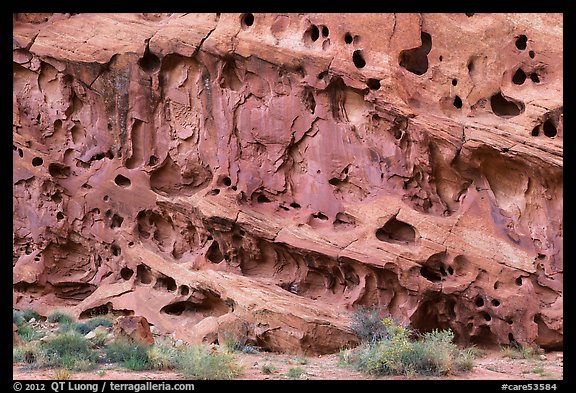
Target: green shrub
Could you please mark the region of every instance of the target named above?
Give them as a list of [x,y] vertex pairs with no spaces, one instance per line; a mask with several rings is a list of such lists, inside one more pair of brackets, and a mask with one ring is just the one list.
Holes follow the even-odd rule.
[[38,346],[34,345],[27,344],[21,345],[13,348],[13,363],[22,363],[35,364],[42,356],[39,351]]
[[262,365],[261,369],[262,373],[267,374],[272,374],[274,371],[275,373],[276,368],[272,365],[268,363],[266,363]]
[[79,322],[74,325],[74,330],[81,334],[85,335],[99,326],[110,327],[113,325],[112,319],[104,317],[96,317],[91,319],[90,319],[85,322]]
[[298,379],[302,376],[301,375],[306,373],[304,369],[300,367],[291,367],[286,374],[287,377],[291,379]]
[[45,333],[41,331],[35,329],[31,326],[29,324],[25,323],[18,328],[18,333],[20,337],[21,337],[23,341],[28,342],[35,340],[39,340],[41,338],[45,336]]
[[172,340],[168,339],[157,339],[153,347],[148,349],[148,359],[150,364],[150,368],[157,370],[170,370],[176,368],[178,364],[179,350],[172,345]]
[[414,332],[408,328],[400,325],[391,318],[385,318],[382,322],[387,332],[386,338],[373,342],[366,342],[354,350],[344,352],[340,358],[341,362],[353,365],[357,369],[366,373],[378,375],[447,375],[456,370],[465,371],[469,370],[473,367],[474,351],[460,351],[453,342],[454,336],[452,330],[436,330],[420,335],[419,340],[413,340]]
[[149,368],[149,363],[148,352],[149,346],[123,339],[119,339],[108,345],[105,349],[106,356],[109,362],[115,363],[119,363],[124,367],[134,371],[140,371]]
[[31,308],[27,308],[27,309],[23,311],[22,315],[25,321],[28,321],[32,319],[33,318],[37,321],[39,321],[41,317],[40,314],[39,314]]
[[513,359],[530,359],[535,357],[538,353],[536,348],[530,346],[526,346],[518,344],[516,345],[512,345],[502,348],[502,356],[507,357]]
[[351,328],[360,338],[364,342],[373,343],[385,339],[387,335],[386,327],[382,324],[383,311],[381,307],[375,305],[370,307],[359,306],[351,315]]
[[47,365],[53,367],[59,367],[74,370],[86,370],[92,368],[97,358],[97,354],[92,350],[90,342],[81,335],[73,331],[69,331],[59,335],[41,344],[41,350],[45,355],[47,359]]
[[58,310],[53,312],[47,317],[48,322],[55,323],[66,324],[70,324],[74,322],[74,318],[68,314],[64,312]]
[[25,321],[23,314],[25,314],[23,312],[19,310],[13,309],[13,322],[19,327],[23,325]]
[[181,347],[177,367],[186,377],[195,379],[206,380],[214,380],[233,379],[241,373],[240,367],[236,364],[232,355],[228,353],[212,352],[205,346],[194,345]]

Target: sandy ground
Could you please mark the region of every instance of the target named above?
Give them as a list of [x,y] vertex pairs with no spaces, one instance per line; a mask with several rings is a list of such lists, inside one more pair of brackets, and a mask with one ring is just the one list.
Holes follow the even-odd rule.
[[[314,380],[345,380],[416,379],[497,380],[563,380],[563,352],[550,352],[545,354],[546,359],[511,359],[502,357],[502,352],[498,350],[485,351],[481,358],[476,359],[474,368],[469,372],[443,377],[408,377],[404,376],[390,377],[378,377],[368,376],[348,367],[339,366],[338,354],[315,357],[310,357],[265,353],[248,354],[240,353],[235,354],[238,362],[242,364],[244,372],[238,379],[243,380],[285,380],[289,379],[286,374],[290,368],[301,368],[303,372],[299,379]],[[105,365],[96,370],[88,372],[70,372],[70,380],[172,380],[185,379],[182,375],[174,372],[160,371],[154,371],[134,372],[111,365]],[[56,379],[55,370],[47,369],[39,370],[26,368],[24,364],[13,364],[13,380],[29,380]],[[263,372],[263,365],[272,366],[267,368],[273,370],[269,375]]]

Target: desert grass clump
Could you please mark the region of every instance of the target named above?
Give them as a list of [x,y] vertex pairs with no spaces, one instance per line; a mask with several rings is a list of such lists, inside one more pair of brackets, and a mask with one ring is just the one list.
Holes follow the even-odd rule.
[[15,309],[13,309],[13,321],[16,325],[18,327],[22,326],[26,321],[23,315],[24,315],[23,311]]
[[232,354],[224,352],[213,351],[206,346],[198,345],[187,345],[180,348],[179,360],[176,368],[181,371],[188,378],[203,380],[226,380],[233,379],[242,373],[242,368],[236,363]]
[[45,355],[47,366],[65,368],[69,370],[79,370],[84,371],[89,370],[95,367],[95,363],[97,359],[97,353],[92,350],[92,344],[81,335],[73,331],[69,331],[55,336],[55,337],[42,343],[39,350]]
[[74,318],[70,315],[62,311],[57,310],[48,315],[47,320],[48,322],[55,323],[66,324],[70,324],[74,322]]
[[353,350],[342,351],[340,355],[340,363],[351,366],[365,373],[376,375],[448,375],[457,371],[467,371],[473,367],[474,351],[462,351],[453,343],[454,335],[450,329],[444,330],[435,330],[419,335],[409,328],[398,323],[390,316],[381,321],[386,331],[385,337],[374,340],[366,340],[360,346]]
[[304,374],[306,374],[305,370],[303,368],[299,367],[292,367],[287,371],[286,376],[287,378],[294,379],[298,379]]
[[176,368],[178,364],[179,354],[179,350],[173,344],[172,340],[168,338],[157,339],[154,345],[148,349],[148,359],[151,369],[160,370],[171,370]]
[[34,328],[34,327],[27,323],[23,323],[18,329],[18,334],[22,339],[25,342],[30,342],[36,340],[38,340],[45,336],[45,332],[42,331]]
[[69,380],[71,379],[71,375],[69,370],[65,369],[56,369],[53,374],[52,379],[57,380]]
[[268,375],[274,373],[276,370],[276,368],[272,365],[268,363],[266,363],[262,365],[261,370],[263,374],[267,374]]
[[31,308],[26,308],[22,313],[22,317],[23,317],[25,321],[29,321],[33,318],[37,321],[39,321],[41,317],[40,314]]
[[141,371],[150,368],[150,363],[148,353],[150,346],[138,343],[131,340],[123,339],[118,339],[107,346],[106,346],[104,350],[108,361],[112,363],[119,363],[124,367],[133,371]]
[[375,306],[368,307],[360,306],[354,310],[351,316],[351,323],[350,327],[354,333],[358,335],[363,342],[368,343],[373,343],[385,339],[387,336],[386,326],[382,322],[384,312],[381,307],[374,305]]
[[79,322],[74,325],[74,330],[81,334],[85,335],[99,326],[103,326],[108,328],[113,325],[113,320],[109,318],[103,317],[96,317],[83,322]]

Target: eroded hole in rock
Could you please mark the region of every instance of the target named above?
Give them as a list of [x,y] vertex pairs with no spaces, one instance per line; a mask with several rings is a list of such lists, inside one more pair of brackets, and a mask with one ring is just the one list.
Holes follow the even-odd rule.
[[187,296],[189,294],[190,290],[188,286],[186,285],[180,285],[178,293],[183,296]]
[[221,251],[218,242],[214,241],[213,241],[208,250],[206,254],[206,258],[211,262],[216,264],[221,262],[224,260],[224,256]]
[[115,184],[121,187],[126,188],[130,186],[131,184],[131,183],[130,179],[120,174],[116,176],[114,180]]
[[369,78],[367,82],[367,86],[372,90],[376,90],[380,89],[381,85],[380,80],[373,78]]
[[536,73],[532,73],[530,76],[530,79],[535,83],[539,83],[540,81],[539,77]]
[[534,59],[535,55],[535,52],[531,50],[529,52],[529,57],[533,59]]
[[152,73],[156,71],[160,68],[161,63],[159,58],[149,50],[149,47],[147,46],[144,53],[143,57],[138,60],[138,64],[144,71],[148,73]]
[[414,242],[416,235],[414,228],[410,225],[402,221],[396,219],[395,216],[390,219],[386,223],[383,227],[379,228],[376,232],[376,236],[379,240],[389,242]]
[[491,304],[495,307],[499,307],[500,305],[500,301],[496,299],[493,299],[491,302]]
[[23,150],[20,148],[17,149],[19,157],[22,158],[23,158]]
[[447,268],[448,274],[453,275],[454,273],[454,269],[450,266]]
[[335,178],[330,178],[328,181],[329,184],[332,185],[337,186],[341,184],[343,182],[339,179],[334,177]]
[[344,38],[344,42],[347,44],[351,44],[353,42],[353,38],[351,34],[352,33],[347,32],[346,34],[345,32]]
[[116,244],[112,244],[110,248],[111,251],[114,256],[119,256],[121,253],[121,247]]
[[133,275],[133,270],[127,267],[123,267],[120,271],[120,276],[125,280],[129,280]]
[[308,40],[309,40],[313,42],[317,41],[320,35],[320,33],[319,29],[316,25],[312,25],[306,30],[305,34]]
[[531,132],[531,136],[539,136],[540,130],[540,125],[536,125]]
[[243,14],[241,18],[241,24],[243,28],[247,28],[253,25],[255,19],[253,14],[251,13],[245,13],[247,14]]
[[154,289],[159,289],[166,290],[171,292],[176,290],[177,286],[177,285],[174,279],[163,274],[159,274],[161,275],[156,278],[156,282],[154,286]]
[[452,82],[451,82],[453,86],[456,86],[458,82],[457,79],[452,79]]
[[153,275],[150,268],[148,266],[141,264],[140,263],[137,267],[136,276],[137,279],[140,283],[145,284],[149,284],[151,283],[153,279]]
[[432,282],[437,282],[442,280],[442,276],[439,273],[432,269],[428,266],[422,266],[420,269],[420,273],[423,277]]
[[110,228],[112,229],[121,227],[122,223],[123,223],[124,219],[123,217],[117,214],[113,214],[111,221]]
[[364,68],[366,64],[362,51],[358,50],[355,50],[353,53],[352,59],[355,66],[359,69]]
[[208,195],[214,196],[219,195],[220,191],[220,189],[216,188],[217,189],[213,189],[208,192]]
[[404,50],[400,52],[399,59],[399,64],[400,66],[417,75],[422,75],[428,71],[428,60],[427,56],[431,49],[432,41],[430,34],[421,31],[421,39],[422,43],[420,47]]
[[58,212],[56,216],[57,220],[60,221],[64,219],[64,214],[62,212]]
[[222,179],[222,181],[223,185],[228,187],[231,186],[232,182],[230,178],[230,177],[227,176]]
[[471,17],[475,14],[473,13],[466,13],[464,14],[468,17]]
[[495,334],[491,331],[489,326],[483,325],[478,327],[477,331],[470,338],[470,344],[472,344],[481,347],[493,347],[495,342],[497,342],[497,338]]
[[194,313],[196,310],[194,303],[187,301],[178,302],[164,306],[160,311],[162,313],[179,316],[186,312],[190,313]]
[[495,290],[499,289],[500,285],[500,282],[498,281],[496,281],[493,286]]
[[157,164],[158,162],[158,157],[157,157],[153,155],[151,155],[149,159],[148,166],[153,166]]
[[35,167],[39,166],[43,164],[43,159],[40,157],[34,157],[32,161],[32,165]]
[[87,309],[81,312],[79,316],[79,319],[83,319],[92,318],[98,316],[106,315],[110,313],[111,312],[113,307],[112,303],[108,302],[108,303]]
[[491,97],[490,101],[493,113],[498,116],[506,118],[513,117],[518,115],[524,111],[524,104],[520,102],[516,102],[508,100],[503,96],[501,92],[499,92]]
[[455,300],[450,296],[436,295],[426,296],[419,304],[416,310],[410,319],[412,326],[417,332],[422,333],[430,332],[435,329],[442,330],[449,328],[449,317],[455,304]]
[[108,195],[104,195],[103,197],[103,201],[106,202],[108,202],[110,198],[109,197]]
[[557,130],[553,123],[551,119],[549,119],[545,121],[543,125],[543,129],[544,135],[550,138],[554,138],[557,134]]
[[482,316],[484,319],[484,320],[488,322],[491,321],[492,318],[489,313],[485,312],[482,312]]
[[517,277],[515,281],[516,285],[521,286],[523,283],[522,277]]
[[312,114],[316,113],[315,112],[316,107],[316,103],[312,89],[304,89],[303,96],[303,102],[307,110]]
[[49,172],[50,175],[55,178],[66,178],[70,176],[71,170],[69,166],[66,166],[61,164],[55,163],[51,163],[48,168]]
[[520,68],[515,72],[515,73],[513,76],[512,81],[514,84],[521,85],[524,83],[527,77],[524,71]]
[[334,221],[333,224],[335,228],[344,228],[355,227],[356,225],[356,221],[355,217],[351,215],[344,212],[341,212],[337,213]]
[[461,109],[463,104],[461,98],[458,96],[457,95],[454,99],[453,104],[455,108],[460,109]]
[[516,39],[515,43],[516,47],[520,50],[525,50],[527,45],[527,36],[525,35],[521,35]]
[[259,196],[258,194],[257,201],[259,203],[270,203],[271,201],[266,195],[262,194],[260,194]]
[[311,217],[314,218],[318,219],[323,221],[328,220],[328,217],[324,214],[322,212],[319,212],[312,214]]
[[442,252],[431,255],[424,263],[420,269],[420,273],[423,277],[432,282],[438,282],[442,280],[447,274],[444,266],[446,258],[446,252]]
[[292,202],[290,203],[290,207],[291,207],[295,209],[300,209],[301,207],[301,205],[296,202]]
[[134,242],[132,241],[131,240],[128,244],[129,247],[133,247],[134,246]]
[[484,305],[484,301],[482,297],[478,296],[475,300],[475,305],[478,307],[483,307]]
[[321,30],[322,32],[322,36],[326,38],[329,36],[329,29],[326,25],[322,26]]

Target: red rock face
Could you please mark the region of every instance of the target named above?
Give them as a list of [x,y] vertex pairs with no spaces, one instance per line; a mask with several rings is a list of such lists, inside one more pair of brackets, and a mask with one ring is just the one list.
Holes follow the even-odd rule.
[[272,350],[323,354],[359,342],[348,327],[350,311],[357,306],[379,304],[394,316],[422,332],[451,327],[460,343],[490,344],[535,343],[546,348],[560,348],[563,342],[562,157],[563,115],[562,16],[557,14],[221,14],[16,14],[13,31],[13,225],[14,307],[32,306],[45,313],[64,306],[80,317],[101,313],[141,315],[158,328],[192,342],[224,335],[232,320],[250,342]]

